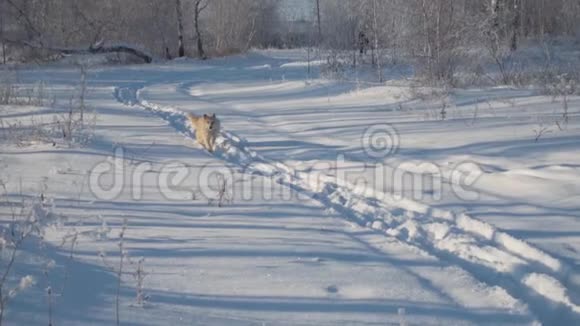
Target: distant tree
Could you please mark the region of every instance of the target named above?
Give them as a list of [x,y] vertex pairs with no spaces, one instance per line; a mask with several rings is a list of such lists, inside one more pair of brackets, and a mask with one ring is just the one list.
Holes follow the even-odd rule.
[[520,26],[521,14],[521,6],[520,4],[521,0],[511,0],[513,1],[512,8],[512,14],[511,37],[511,50],[513,51],[517,50],[518,46],[518,35]]
[[206,9],[209,3],[208,0],[194,0],[194,25],[197,42],[197,51],[200,58],[205,60],[207,57],[204,50],[203,43],[200,26],[200,15],[203,10]]
[[322,32],[321,21],[320,4],[320,0],[316,0],[316,13],[317,17],[318,35],[318,46],[320,46],[322,41]]
[[185,57],[184,33],[183,16],[181,0],[175,0],[175,4],[177,17],[178,33],[178,57]]
[[0,42],[1,47],[0,49],[2,52],[2,63],[5,64],[7,63],[6,42],[4,41],[5,37],[4,33],[5,29],[5,20],[4,15],[1,14],[3,12],[7,9],[3,8],[5,7],[4,1],[0,1]]
[[376,65],[379,82],[383,82],[383,74],[381,66],[380,50],[379,45],[379,34],[378,27],[379,29],[378,20],[378,12],[379,8],[378,7],[377,0],[373,0],[372,5],[372,25],[374,45],[373,43],[374,52],[373,53],[374,57],[373,61],[374,61]]

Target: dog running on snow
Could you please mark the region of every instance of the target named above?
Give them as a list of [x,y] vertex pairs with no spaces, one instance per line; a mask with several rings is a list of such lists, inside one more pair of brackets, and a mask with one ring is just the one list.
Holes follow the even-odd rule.
[[198,143],[203,147],[210,152],[213,152],[215,148],[215,143],[216,139],[219,134],[220,130],[220,122],[217,118],[215,114],[211,115],[204,114],[203,116],[197,116],[190,113],[187,116],[191,124],[195,130],[195,136]]

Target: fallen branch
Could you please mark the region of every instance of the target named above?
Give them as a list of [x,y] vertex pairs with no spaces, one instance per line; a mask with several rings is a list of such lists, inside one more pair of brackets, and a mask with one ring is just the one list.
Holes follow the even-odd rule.
[[70,55],[73,54],[91,54],[114,53],[127,53],[135,56],[140,58],[146,63],[150,63],[153,61],[153,57],[141,50],[125,45],[116,45],[106,46],[100,45],[96,46],[92,46],[87,49],[71,48],[67,48],[53,47],[34,44],[26,41],[16,41],[7,39],[3,39],[6,43],[24,46],[36,49],[58,52],[62,54]]

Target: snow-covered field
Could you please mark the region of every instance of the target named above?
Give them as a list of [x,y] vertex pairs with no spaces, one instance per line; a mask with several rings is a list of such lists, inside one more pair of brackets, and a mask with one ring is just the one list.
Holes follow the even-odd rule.
[[[0,179],[7,188],[0,207],[3,222],[10,223],[12,207],[36,201],[35,212],[53,220],[40,237],[29,239],[17,257],[6,288],[15,287],[25,275],[33,276],[34,284],[7,301],[6,324],[41,325],[115,324],[117,310],[122,325],[383,325],[528,324],[565,325],[580,324],[580,97],[568,96],[568,123],[563,120],[563,99],[540,95],[537,90],[503,88],[458,89],[444,95],[417,88],[399,76],[383,85],[309,79],[303,53],[296,51],[260,51],[246,55],[205,61],[186,61],[140,66],[96,67],[89,69],[86,103],[96,120],[93,139],[84,147],[33,141],[10,143],[6,126],[50,120],[63,110],[80,82],[78,69],[63,67],[24,69],[18,72],[19,83],[30,86],[42,80],[57,101],[53,106],[0,106],[3,134],[0,150]],[[186,113],[217,113],[223,131],[214,154],[199,147],[185,117]],[[143,258],[145,305],[136,302],[139,259]]]

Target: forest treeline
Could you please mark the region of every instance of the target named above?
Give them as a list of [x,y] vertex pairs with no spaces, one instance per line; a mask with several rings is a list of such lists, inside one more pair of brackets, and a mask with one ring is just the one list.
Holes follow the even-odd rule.
[[448,79],[454,72],[454,68],[468,51],[484,49],[497,62],[517,49],[527,39],[552,39],[560,37],[580,37],[580,0],[313,0],[300,2],[306,14],[304,19],[291,21],[280,8],[285,0],[4,0],[0,0],[0,32],[2,62],[46,58],[63,51],[106,52],[130,49],[157,58],[172,58],[184,56],[204,58],[242,52],[252,47],[316,47],[329,50],[352,52],[354,62],[356,53],[369,52],[374,65],[399,58],[413,58],[418,62],[423,73],[433,79]]

